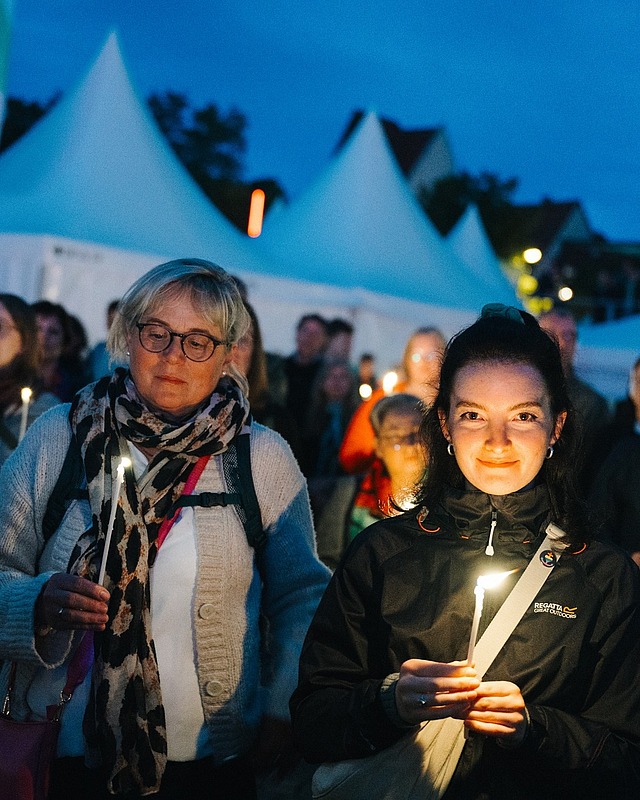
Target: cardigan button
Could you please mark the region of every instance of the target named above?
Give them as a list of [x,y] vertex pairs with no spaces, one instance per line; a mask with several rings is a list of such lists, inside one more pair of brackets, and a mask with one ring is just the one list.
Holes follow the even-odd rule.
[[200,618],[206,620],[210,619],[214,616],[215,612],[215,608],[213,604],[209,603],[203,603],[199,608],[198,613]]
[[210,697],[214,698],[220,696],[224,692],[224,688],[223,684],[219,681],[215,680],[211,680],[206,683],[204,687],[205,694]]

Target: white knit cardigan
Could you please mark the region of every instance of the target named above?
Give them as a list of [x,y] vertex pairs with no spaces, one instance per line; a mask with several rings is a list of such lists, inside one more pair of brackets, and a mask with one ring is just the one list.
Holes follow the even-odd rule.
[[[306,485],[288,445],[277,433],[254,422],[251,435],[251,461],[254,482],[268,539],[262,555],[265,586],[262,590],[254,555],[234,507],[196,508],[198,575],[191,621],[196,644],[196,665],[202,703],[216,759],[224,760],[248,751],[254,740],[261,715],[288,718],[288,699],[297,681],[297,663],[303,639],[330,574],[318,560]],[[12,711],[18,719],[30,714],[41,718],[45,708],[29,708],[29,688],[38,670],[51,670],[51,702],[55,702],[76,637],[59,631],[37,639],[34,634],[34,604],[43,585],[53,572],[65,571],[78,536],[89,526],[91,518],[88,501],[76,501],[70,507],[60,527],[45,546],[41,532],[42,518],[70,441],[69,404],[55,407],[34,422],[22,444],[0,470],[0,660],[20,662]],[[221,457],[213,457],[202,474],[195,491],[225,492]],[[268,620],[268,649],[261,641],[260,611]],[[8,666],[5,662],[0,681],[2,695],[6,689]]]

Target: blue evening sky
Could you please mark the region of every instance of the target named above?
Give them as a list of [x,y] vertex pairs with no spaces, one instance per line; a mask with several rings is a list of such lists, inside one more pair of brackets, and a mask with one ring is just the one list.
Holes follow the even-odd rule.
[[467,0],[293,0],[170,0],[14,0],[14,21],[8,93],[26,99],[46,100],[57,90],[71,89],[89,67],[111,28],[116,26],[131,76],[142,95],[169,90],[185,93],[194,105],[216,102],[224,112],[236,106],[249,119],[245,178],[275,177],[292,197],[306,188],[326,164],[353,109],[372,109],[407,128],[445,125],[458,169],[519,178],[518,202],[580,199],[593,227],[612,239],[640,240],[640,3],[636,0],[513,0],[506,2]]

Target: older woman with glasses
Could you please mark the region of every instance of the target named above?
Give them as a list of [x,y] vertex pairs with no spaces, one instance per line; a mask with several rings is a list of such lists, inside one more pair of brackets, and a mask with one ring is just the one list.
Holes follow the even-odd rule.
[[[306,486],[289,448],[277,433],[251,422],[245,381],[234,369],[231,355],[249,320],[234,281],[215,265],[195,259],[174,261],[155,268],[138,280],[123,297],[107,343],[112,355],[129,363],[39,419],[2,472],[0,523],[0,659],[5,661],[3,688],[8,684],[9,661],[16,665],[12,714],[19,719],[43,716],[48,705],[55,705],[75,652],[88,649],[91,666],[64,710],[49,798],[75,797],[250,798],[254,796],[253,764],[275,760],[288,741],[287,701],[294,684],[301,639],[327,581],[327,571],[317,559]],[[83,468],[86,499],[73,499],[56,531],[47,539],[42,525],[68,450],[75,450]],[[244,530],[251,513],[232,478],[235,463],[241,476],[241,442],[248,442],[248,466],[259,508],[258,526],[266,536],[264,546],[253,549]],[[103,586],[95,581],[104,563]],[[104,544],[114,519],[110,546]]]

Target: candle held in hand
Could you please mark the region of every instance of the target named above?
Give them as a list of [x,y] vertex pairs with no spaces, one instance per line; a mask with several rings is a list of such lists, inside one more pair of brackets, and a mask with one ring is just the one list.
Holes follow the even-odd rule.
[[472,665],[479,626],[482,613],[485,590],[494,588],[500,585],[506,577],[512,573],[512,570],[507,572],[490,574],[478,577],[474,591],[475,597],[475,606],[469,643],[467,658],[468,666]]
[[118,465],[115,478],[112,485],[112,498],[110,514],[106,533],[102,558],[98,579],[98,585],[104,585],[104,579],[109,548],[114,526],[120,491],[124,478],[125,469],[131,466],[131,462],[129,458],[123,457]]
[[21,411],[21,419],[19,431],[18,442],[22,440],[26,432],[28,417],[28,412],[32,394],[32,390],[28,387],[21,388],[21,398],[22,402]]

